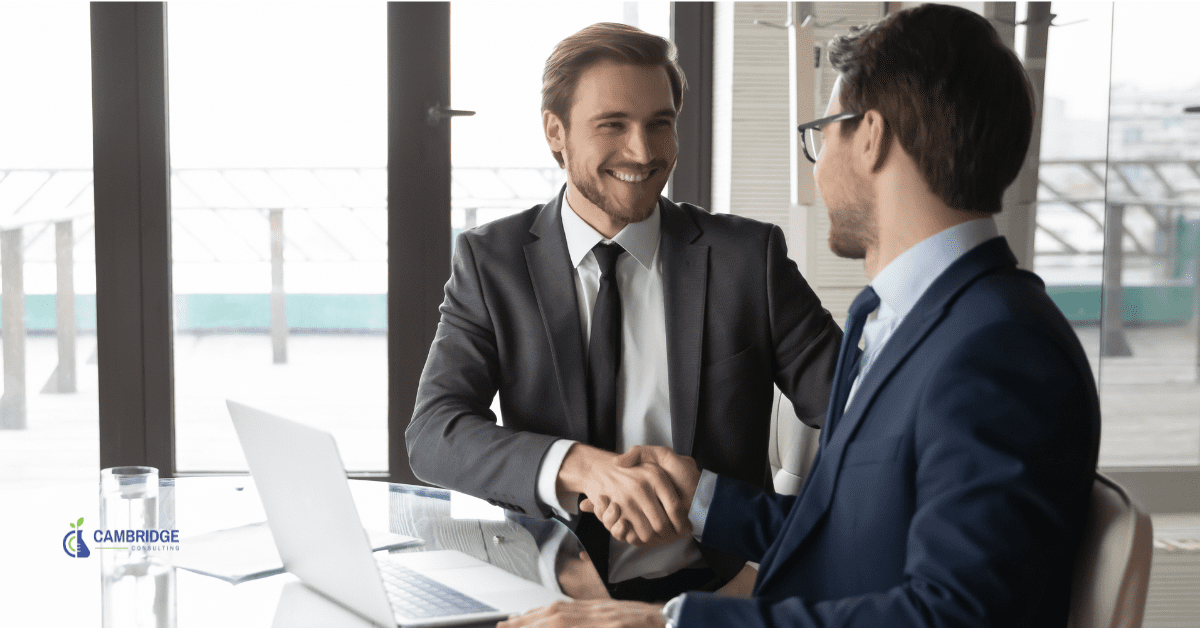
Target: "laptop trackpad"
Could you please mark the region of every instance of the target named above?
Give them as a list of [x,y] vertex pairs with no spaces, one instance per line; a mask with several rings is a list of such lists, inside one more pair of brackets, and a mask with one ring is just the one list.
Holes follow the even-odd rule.
[[566,596],[519,577],[500,568],[457,551],[430,551],[396,554],[391,554],[388,558],[474,598],[505,613],[521,613],[547,605],[558,600],[569,600]]

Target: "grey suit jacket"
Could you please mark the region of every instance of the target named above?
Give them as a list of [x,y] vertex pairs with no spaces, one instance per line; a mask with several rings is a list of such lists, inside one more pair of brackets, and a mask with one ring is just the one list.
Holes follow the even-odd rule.
[[[473,495],[522,514],[549,517],[553,511],[536,498],[536,477],[545,451],[559,438],[588,442],[585,351],[573,275],[560,215],[561,192],[552,202],[464,232],[458,237],[439,326],[427,358],[406,438],[411,467],[419,479]],[[763,486],[770,484],[767,451],[773,382],[792,400],[799,418],[816,427],[822,423],[842,332],[788,257],[782,231],[775,226],[731,215],[713,215],[688,204],[677,205],[662,199],[660,253],[662,257],[673,441],[676,452],[695,457],[701,467]],[[489,409],[498,392],[504,426]]]

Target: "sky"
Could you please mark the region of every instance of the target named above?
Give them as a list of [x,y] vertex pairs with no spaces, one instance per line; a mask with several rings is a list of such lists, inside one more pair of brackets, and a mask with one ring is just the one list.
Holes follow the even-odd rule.
[[[386,26],[382,2],[176,2],[168,3],[172,164],[177,167],[236,166],[383,166],[386,162]],[[452,106],[477,111],[477,116],[453,121],[453,162],[459,166],[555,166],[541,135],[538,94],[542,64],[556,40],[592,22],[624,19],[624,2],[473,2],[452,3]],[[33,167],[87,168],[91,165],[90,62],[87,2],[0,2],[0,168]],[[1106,117],[1110,50],[1112,80],[1155,91],[1200,85],[1194,28],[1200,21],[1200,2],[1117,2],[1114,33],[1111,2],[1054,2],[1058,22],[1087,21],[1050,29],[1046,95],[1065,99],[1069,117],[1100,120]],[[638,21],[647,30],[666,35],[669,12],[666,2],[640,2]]]

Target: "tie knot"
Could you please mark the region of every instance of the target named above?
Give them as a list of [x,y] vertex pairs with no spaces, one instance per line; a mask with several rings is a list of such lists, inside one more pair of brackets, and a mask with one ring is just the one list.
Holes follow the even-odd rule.
[[848,320],[848,327],[854,327],[861,326],[869,314],[879,307],[880,301],[879,297],[872,287],[867,285],[859,294],[850,306]]
[[617,260],[624,250],[619,244],[613,242],[608,244],[600,243],[595,246],[592,250],[603,276],[611,275],[615,270]]

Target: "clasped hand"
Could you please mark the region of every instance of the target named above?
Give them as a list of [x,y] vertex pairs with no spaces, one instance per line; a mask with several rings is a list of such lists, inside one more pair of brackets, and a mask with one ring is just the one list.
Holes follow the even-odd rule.
[[656,446],[635,446],[624,454],[612,458],[609,464],[601,464],[592,469],[590,481],[585,484],[585,498],[580,504],[580,510],[594,513],[615,538],[636,546],[658,546],[684,538],[692,531],[688,515],[700,473],[693,458],[678,455],[668,448]]

